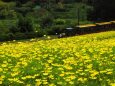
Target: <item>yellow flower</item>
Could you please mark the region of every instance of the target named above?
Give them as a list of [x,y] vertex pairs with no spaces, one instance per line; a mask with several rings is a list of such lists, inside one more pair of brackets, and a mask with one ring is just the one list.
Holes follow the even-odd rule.
[[10,81],[17,82],[18,80],[18,78],[9,78],[8,80]]
[[115,86],[115,83],[112,83],[109,85],[114,86]]
[[44,76],[47,76],[49,74],[47,73],[43,73]]
[[71,75],[69,78],[72,80],[76,78],[75,75]]
[[[62,86],[65,85],[75,86],[74,82],[77,83],[81,83],[86,86],[88,82],[89,84],[91,80],[96,81],[95,79],[99,79],[100,83],[105,84],[107,83],[112,86],[115,86],[114,73],[114,67],[115,63],[114,61],[115,59],[114,55],[115,37],[115,30],[114,32],[110,32],[95,34],[73,37],[61,39],[45,40],[40,40],[32,39],[30,43],[30,41],[16,42],[10,43],[12,42],[6,42],[0,43],[0,61],[1,59],[0,68],[0,75],[1,73],[0,80],[0,86],[8,80],[7,84],[18,83],[16,84],[23,85],[31,85],[35,84],[37,86],[43,85],[44,86],[55,86],[55,84]],[[49,39],[47,37],[46,35],[45,39]],[[105,41],[105,38],[109,38],[107,39]],[[101,71],[96,71],[99,69]],[[32,83],[30,83],[31,81],[32,79]],[[97,67],[95,66],[98,65]],[[41,79],[36,79],[39,78]]]
[[70,81],[69,84],[71,84],[71,85],[75,83],[72,81]]
[[99,72],[101,73],[106,73],[108,71],[104,70],[102,71]]
[[22,77],[23,80],[26,80],[26,77]]
[[94,70],[95,71],[91,71],[91,77],[94,77],[99,74],[99,72]]
[[68,70],[72,70],[73,68],[71,66],[67,65],[65,65],[65,68]]
[[49,86],[56,86],[56,85],[52,83],[52,84],[47,85]]
[[57,84],[62,85],[64,83],[60,81],[61,82],[57,82]]
[[22,65],[27,66],[28,65],[26,61],[22,61]]
[[113,73],[110,71],[105,74],[111,75]]
[[80,77],[79,79],[78,77],[78,81],[82,82],[83,84],[86,80],[87,82],[87,78]]
[[58,68],[58,70],[63,71],[65,69],[61,68]]
[[36,86],[40,86],[42,82],[41,81],[40,79],[36,79],[35,82],[36,80]]
[[93,68],[92,67],[92,64],[90,64],[86,67],[89,69]]
[[65,74],[63,73],[59,75],[59,76],[63,77]]
[[54,76],[52,75],[47,76],[51,79],[54,79]]
[[4,64],[7,64],[7,61],[3,61]]
[[4,71],[2,70],[4,69],[0,68],[0,72]]
[[13,72],[15,73],[11,73],[12,78],[13,77],[19,74],[19,72]]
[[66,78],[68,79],[66,79],[64,80],[68,82],[72,80],[70,78]]
[[3,75],[0,77],[3,79],[6,77]]
[[27,84],[26,86],[33,86],[31,84]]
[[0,84],[2,84],[2,81],[0,81]]
[[0,66],[4,67],[7,67],[7,64],[3,64]]
[[0,84],[2,84],[5,77],[3,74],[0,78]]
[[33,77],[29,75],[25,77],[29,79]]
[[47,80],[42,80],[43,84],[46,84],[44,85],[48,84]]
[[48,60],[48,63],[52,63],[53,61],[52,60]]

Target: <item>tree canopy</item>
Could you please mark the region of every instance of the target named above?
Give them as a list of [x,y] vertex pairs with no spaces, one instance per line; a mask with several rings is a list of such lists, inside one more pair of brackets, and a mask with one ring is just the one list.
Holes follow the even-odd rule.
[[89,17],[94,20],[98,20],[97,19],[104,21],[102,20],[107,20],[105,21],[110,20],[111,20],[115,19],[115,15],[114,17],[115,13],[115,5],[114,7],[115,3],[115,0],[93,0],[92,4],[90,3],[92,6],[93,4],[94,9],[91,13]]

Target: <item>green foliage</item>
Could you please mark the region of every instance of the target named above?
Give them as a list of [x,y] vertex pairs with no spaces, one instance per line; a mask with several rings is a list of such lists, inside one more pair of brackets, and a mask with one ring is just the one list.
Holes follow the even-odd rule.
[[53,22],[57,25],[61,25],[65,24],[65,20],[63,19],[57,19]]
[[88,17],[91,19],[89,20],[102,21],[107,21],[114,20],[115,18],[114,14],[115,16],[115,5],[114,7],[115,3],[114,5],[115,1],[115,0],[95,0],[90,2],[93,2],[88,4],[93,5],[94,9],[91,13],[90,11],[90,15]]
[[28,32],[30,33],[25,33],[26,38],[28,39],[37,37],[37,33],[33,32]]
[[30,32],[34,30],[33,27],[32,20],[29,18],[24,17],[20,16],[18,22],[18,27],[20,31],[20,32],[25,33],[26,32]]
[[0,14],[0,18],[3,19],[9,19],[14,18],[14,20],[17,16],[16,17],[16,12],[14,10],[10,10],[4,9],[2,10],[1,10]]
[[58,33],[58,34],[63,32],[65,29],[65,28],[69,27],[66,25],[55,25],[51,27],[50,32],[53,34]]
[[41,28],[44,28],[49,27],[53,25],[53,17],[49,16],[44,16],[44,17],[40,19],[40,24]]
[[0,2],[0,18],[3,19],[8,18],[6,19],[11,18],[16,18],[16,13],[13,8],[15,7],[15,3],[13,2],[6,3],[1,1]]
[[20,12],[23,16],[27,16],[25,15],[29,12],[31,12],[31,8],[29,7],[19,7],[21,8],[16,8],[16,10],[19,14]]
[[19,29],[16,25],[12,25],[9,29],[10,32],[14,34],[21,31]]
[[0,41],[4,41],[8,39],[8,35],[4,33],[3,33],[1,34],[0,35]]
[[39,29],[36,33],[37,37],[41,37],[48,34],[47,29]]
[[14,39],[17,40],[26,39],[26,37],[25,33],[18,32],[14,34]]
[[12,28],[10,27],[15,26],[16,22],[16,20],[0,20],[0,34],[3,33],[7,34],[8,32],[9,34],[9,28]]
[[55,10],[55,11],[60,12],[64,12],[68,10],[65,8],[63,3],[60,2],[56,5]]
[[[40,35],[40,37],[46,34],[53,35],[56,33],[61,33],[64,29],[68,27],[72,27],[76,25],[77,23],[77,8],[79,8],[83,10],[81,10],[80,15],[80,22],[82,19],[82,21],[86,20],[86,9],[83,9],[82,8],[83,3],[73,3],[77,1],[75,0],[70,0],[72,1],[66,0],[63,1],[59,0],[48,0],[44,1],[40,0],[36,0],[35,2],[30,0],[4,0],[0,1],[0,19],[3,19],[1,20],[0,21],[0,33],[9,34],[7,35],[8,37],[6,38],[13,39],[11,38],[16,39],[27,38],[36,37],[34,36],[39,37]],[[1,23],[2,20],[7,20],[5,21]],[[85,18],[82,17],[85,15]]]

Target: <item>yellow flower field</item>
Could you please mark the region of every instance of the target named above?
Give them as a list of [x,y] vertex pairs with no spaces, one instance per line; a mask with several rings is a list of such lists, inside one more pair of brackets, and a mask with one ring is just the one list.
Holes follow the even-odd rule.
[[115,31],[109,31],[111,32],[106,32],[94,34],[79,36],[67,38],[48,40],[35,41],[29,40],[31,41],[17,42],[19,41],[12,42],[8,42],[0,43],[0,86],[115,86]]

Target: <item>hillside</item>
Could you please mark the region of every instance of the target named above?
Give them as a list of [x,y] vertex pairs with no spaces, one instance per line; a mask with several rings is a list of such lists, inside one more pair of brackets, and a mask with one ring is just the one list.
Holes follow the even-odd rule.
[[0,0],[0,41],[7,41],[23,39],[27,39],[39,37],[43,37],[45,35],[54,35],[58,34],[63,33],[64,29],[70,27],[74,28],[76,25],[96,23],[107,21],[114,21],[114,16],[115,12],[114,1],[112,0],[108,1],[108,0],[85,0],[17,0]]
[[[0,1],[0,41],[5,41],[22,39],[26,39],[38,37],[42,37],[44,35],[55,35],[56,33],[60,34],[65,28],[69,27],[73,27],[77,25],[79,20],[80,24],[84,24],[91,23],[91,21],[88,21],[87,18],[88,11],[89,11],[93,8],[85,3],[79,2],[73,0],[71,3],[71,1],[63,2],[56,0],[52,1],[52,0],[29,0],[24,1],[22,0],[16,1],[12,0],[8,1],[7,0],[4,0]],[[80,10],[78,13],[78,9]],[[79,14],[80,16],[78,16]],[[77,18],[79,17],[79,19]]]
[[64,86],[86,86],[84,85],[91,86],[114,86],[115,82],[115,66],[114,68],[115,62],[115,31],[111,31],[109,32],[105,32],[74,37],[58,39],[48,40],[35,41],[29,40],[31,41],[18,42],[18,41],[6,43],[6,42],[0,44],[0,84],[3,85],[19,86],[20,85],[26,86],[27,85],[33,86],[34,85],[38,86],[40,85],[47,86],[45,85],[52,86],[59,86],[57,85]]

